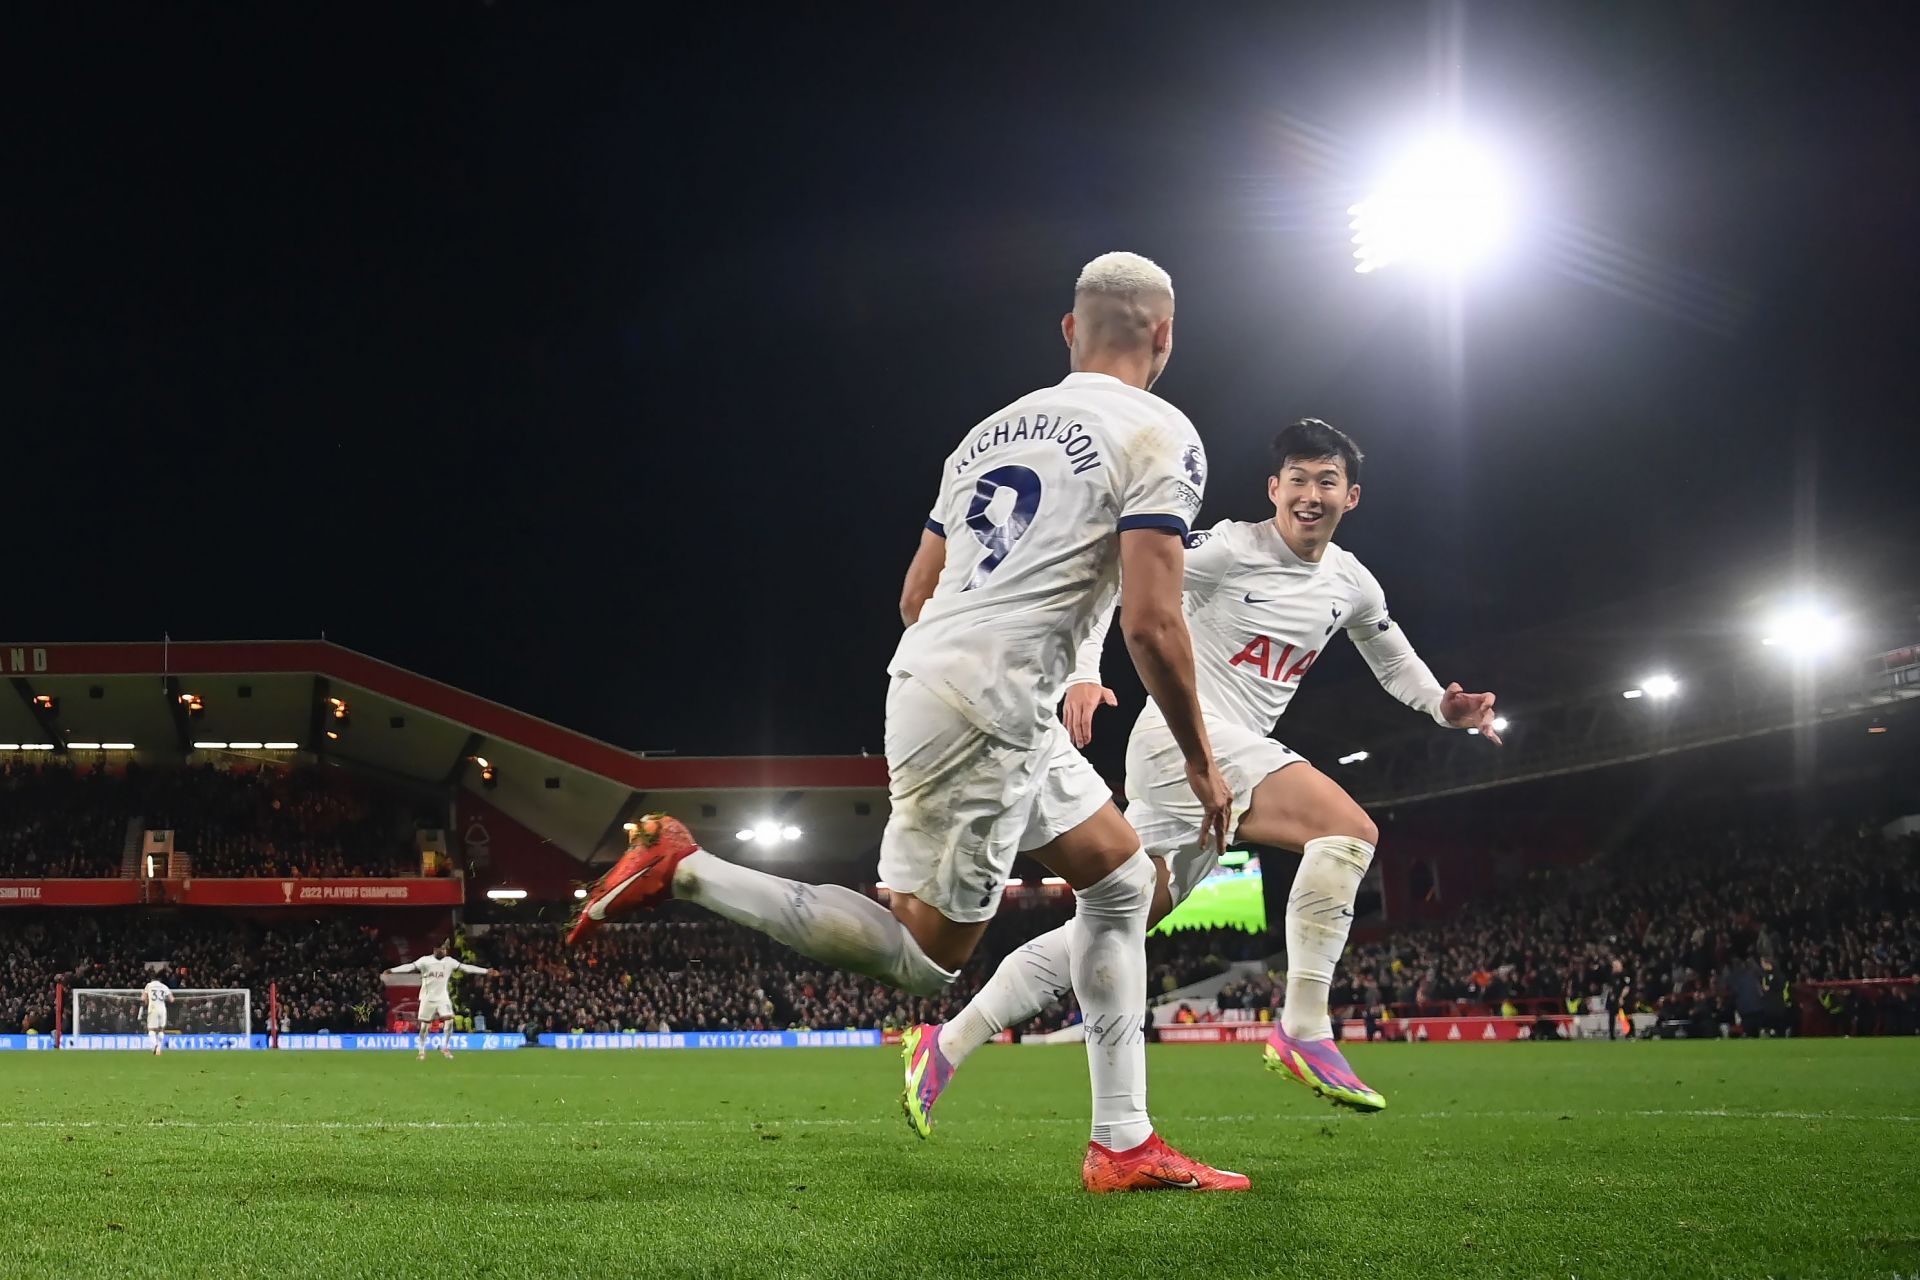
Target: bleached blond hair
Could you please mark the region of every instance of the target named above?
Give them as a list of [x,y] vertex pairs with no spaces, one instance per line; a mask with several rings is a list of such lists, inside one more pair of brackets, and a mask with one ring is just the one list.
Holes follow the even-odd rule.
[[1171,277],[1164,269],[1146,257],[1131,252],[1118,251],[1102,254],[1086,264],[1079,275],[1075,288],[1076,296],[1089,293],[1111,295],[1163,294],[1169,298],[1173,296]]

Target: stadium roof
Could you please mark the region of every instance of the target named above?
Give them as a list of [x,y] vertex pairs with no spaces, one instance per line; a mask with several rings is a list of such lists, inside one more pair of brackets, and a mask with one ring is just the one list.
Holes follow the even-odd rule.
[[[74,758],[165,760],[218,755],[269,758],[296,750],[415,783],[483,791],[478,758],[493,765],[494,785],[483,789],[486,801],[576,859],[606,859],[624,844],[620,825],[639,813],[662,808],[686,819],[702,841],[748,862],[780,862],[778,850],[740,849],[735,831],[765,820],[799,827],[806,834],[792,852],[814,862],[870,860],[886,817],[886,767],[881,757],[676,757],[637,754],[332,643],[321,641],[0,643],[0,670],[17,696],[0,696],[0,761],[41,743]],[[330,739],[335,698],[351,717]],[[202,709],[191,717],[182,696],[196,695]]]

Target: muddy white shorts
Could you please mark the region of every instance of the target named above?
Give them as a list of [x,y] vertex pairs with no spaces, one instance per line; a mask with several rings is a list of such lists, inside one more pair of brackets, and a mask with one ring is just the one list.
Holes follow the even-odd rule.
[[879,868],[882,882],[894,891],[913,894],[956,923],[974,923],[993,917],[1017,853],[1038,848],[1089,819],[1114,796],[1056,719],[1034,747],[1016,746],[987,735],[914,677],[896,674],[889,688],[886,713],[886,751],[890,774],[890,816],[882,839]]

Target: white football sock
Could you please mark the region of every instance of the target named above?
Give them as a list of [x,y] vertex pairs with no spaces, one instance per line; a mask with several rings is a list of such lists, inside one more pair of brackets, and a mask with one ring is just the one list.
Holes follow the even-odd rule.
[[1142,849],[1138,851],[1102,880],[1077,893],[1076,913],[1068,927],[1076,932],[1070,941],[1070,975],[1083,1012],[1093,1097],[1092,1140],[1115,1152],[1136,1148],[1153,1134],[1146,1106],[1145,1028],[1147,971],[1144,941],[1155,881],[1154,864]]
[[1003,1030],[1028,1021],[1071,989],[1070,978],[1072,923],[1066,924],[1030,941],[1006,957],[989,980],[971,1002],[940,1029],[939,1052],[956,1068],[972,1051]]
[[1331,984],[1350,932],[1357,892],[1372,859],[1375,846],[1352,836],[1327,836],[1308,840],[1288,898],[1285,923],[1287,982],[1281,1021],[1287,1035],[1306,1040],[1328,1039],[1333,1035],[1328,1009]]
[[703,849],[683,857],[674,874],[672,894],[762,933],[821,963],[869,976],[915,995],[937,995],[958,975],[935,964],[888,908],[856,891],[842,886],[805,884],[730,863]]
[[422,1021],[419,1028],[418,1045],[418,1052],[424,1054],[428,1046],[430,1031],[430,1023]]

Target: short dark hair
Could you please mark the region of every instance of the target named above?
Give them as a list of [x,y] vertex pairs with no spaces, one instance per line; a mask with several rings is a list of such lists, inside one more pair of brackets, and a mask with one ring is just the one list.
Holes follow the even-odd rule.
[[1314,460],[1337,457],[1342,460],[1348,484],[1359,484],[1364,455],[1353,439],[1344,432],[1321,420],[1304,418],[1287,425],[1276,436],[1271,445],[1273,472],[1277,477],[1292,460]]

